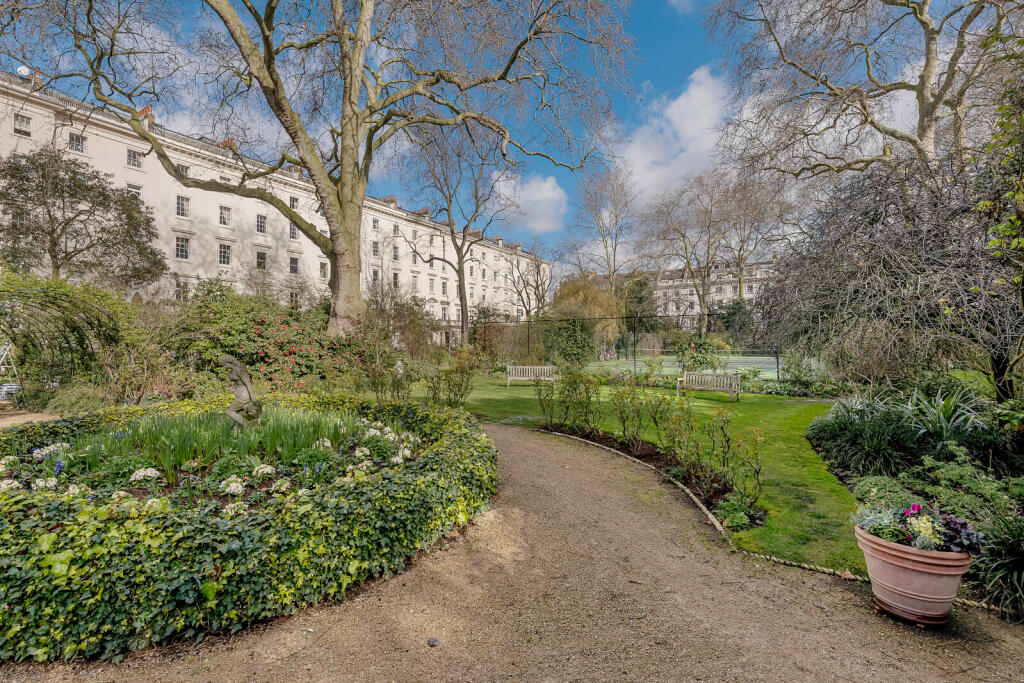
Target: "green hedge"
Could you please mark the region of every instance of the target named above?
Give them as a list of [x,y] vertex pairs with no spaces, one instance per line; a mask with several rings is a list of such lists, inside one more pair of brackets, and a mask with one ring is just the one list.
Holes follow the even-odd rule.
[[[332,411],[352,408],[374,420],[398,418],[421,435],[427,445],[417,460],[394,471],[386,470],[353,485],[327,485],[303,497],[293,494],[269,503],[263,511],[227,518],[214,503],[195,508],[146,509],[139,501],[97,504],[54,494],[18,491],[0,494],[0,658],[48,660],[77,657],[119,658],[122,653],[179,638],[201,638],[209,632],[235,631],[262,619],[287,614],[323,600],[342,596],[345,590],[369,577],[400,571],[411,556],[484,510],[497,488],[496,452],[492,444],[468,413],[408,403],[370,403],[299,396],[272,399],[284,405]],[[142,410],[120,410],[0,432],[0,450],[28,442],[41,445],[138,417]],[[167,403],[148,409],[168,412],[210,409],[211,404]]]

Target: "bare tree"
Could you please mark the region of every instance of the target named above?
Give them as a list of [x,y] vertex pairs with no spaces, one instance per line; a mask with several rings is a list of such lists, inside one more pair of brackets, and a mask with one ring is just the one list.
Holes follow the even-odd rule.
[[528,321],[543,313],[550,303],[552,286],[552,271],[549,263],[552,259],[549,250],[539,239],[535,239],[531,245],[522,251],[511,253],[506,257],[509,282],[517,306],[522,308]]
[[[272,205],[329,258],[332,302],[329,332],[339,334],[351,328],[365,308],[360,292],[360,233],[363,201],[375,158],[398,133],[418,127],[457,126],[470,121],[499,141],[503,153],[515,151],[570,166],[586,156],[584,123],[604,112],[604,85],[620,83],[622,52],[630,47],[622,30],[623,0],[512,0],[505,2],[434,3],[423,0],[203,0],[200,6],[210,13],[201,31],[182,15],[195,12],[191,5],[144,0],[57,0],[23,6],[16,25],[0,39],[5,54],[39,68],[46,78],[86,82],[91,100],[124,122],[147,143],[165,171],[184,186],[254,198]],[[187,82],[204,81],[216,104],[210,120],[227,128],[237,113],[250,108],[284,134],[283,148],[273,153],[247,145],[246,130],[236,125],[232,153],[245,171],[233,182],[187,177],[176,168],[159,133],[139,110],[163,98],[171,101]],[[271,191],[268,179],[283,168],[296,167],[314,185],[329,230],[327,235]],[[264,160],[257,164],[246,153]]]
[[980,196],[977,167],[950,160],[923,161],[914,159],[891,165],[880,165],[843,183],[812,219],[807,243],[802,250],[788,255],[779,266],[779,282],[765,293],[762,320],[774,342],[827,357],[841,370],[861,380],[891,382],[907,378],[943,359],[972,364],[991,379],[999,402],[1016,396],[1014,378],[1024,361],[1024,288],[1013,263],[1001,258],[990,245],[990,234],[984,216],[976,210]]
[[615,295],[620,276],[641,268],[644,258],[638,246],[639,193],[630,170],[622,165],[610,164],[579,173],[579,193],[574,227],[566,247],[567,256],[583,277],[592,271],[605,278],[610,291]]
[[[470,277],[488,266],[481,260],[482,252],[473,248],[485,239],[489,228],[515,209],[516,203],[505,191],[515,167],[501,155],[500,144],[473,124],[468,122],[460,126],[418,130],[409,138],[412,144],[411,163],[408,167],[409,181],[416,197],[429,203],[433,219],[448,230],[439,253],[433,247],[432,238],[426,245],[405,235],[405,240],[415,256],[427,263],[438,261],[455,273],[460,310],[461,339],[468,340],[470,317],[468,293]],[[498,264],[494,263],[491,271],[496,272]]]
[[707,314],[710,309],[710,296],[716,276],[716,269],[725,259],[729,228],[730,200],[726,191],[730,183],[728,175],[719,169],[686,178],[677,188],[655,198],[647,212],[647,233],[648,249],[657,254],[663,265],[681,267],[687,278],[693,285],[700,310],[700,332],[707,332]]
[[736,278],[738,286],[738,298],[743,301],[747,275],[752,265],[766,259],[769,255],[771,247],[785,229],[791,215],[797,209],[785,199],[784,184],[778,179],[761,174],[734,176],[720,176],[725,186],[720,189],[720,195],[726,199],[726,209],[723,221],[724,230],[722,252],[724,269]]
[[902,155],[932,158],[942,151],[959,154],[971,145],[976,125],[991,116],[999,94],[998,84],[1007,68],[998,61],[1002,46],[990,36],[1011,28],[1022,7],[1020,3],[1003,0],[975,0],[959,3],[936,3],[931,0],[864,0],[805,2],[798,0],[719,0],[710,11],[708,23],[724,44],[732,47],[738,98],[744,102],[729,128],[733,144],[756,167],[783,171],[799,177],[844,170],[862,170],[875,163]]

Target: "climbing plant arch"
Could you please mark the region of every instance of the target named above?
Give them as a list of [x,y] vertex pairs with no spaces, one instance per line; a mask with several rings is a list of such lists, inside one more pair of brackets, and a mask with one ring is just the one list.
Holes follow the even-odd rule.
[[0,339],[7,339],[17,351],[20,373],[23,379],[42,386],[51,386],[69,381],[78,373],[92,369],[100,359],[102,350],[115,348],[121,337],[120,327],[112,316],[97,305],[55,289],[10,287],[0,287]]

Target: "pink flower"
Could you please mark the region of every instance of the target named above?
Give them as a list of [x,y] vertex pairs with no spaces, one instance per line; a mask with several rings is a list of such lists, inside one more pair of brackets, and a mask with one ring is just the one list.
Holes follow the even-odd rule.
[[905,509],[903,512],[904,515],[907,516],[919,513],[923,507],[919,504],[912,504],[910,509]]

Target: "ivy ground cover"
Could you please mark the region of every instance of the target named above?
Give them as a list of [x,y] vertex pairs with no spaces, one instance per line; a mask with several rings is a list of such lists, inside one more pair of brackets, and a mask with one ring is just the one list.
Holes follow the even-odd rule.
[[217,405],[163,404],[148,410],[110,411],[69,422],[44,423],[0,433],[0,658],[119,657],[123,652],[174,639],[240,628],[344,593],[345,589],[372,576],[401,570],[411,555],[483,510],[496,489],[496,451],[472,418],[464,412],[403,403],[378,404],[303,396],[276,398],[260,427],[236,433]]

